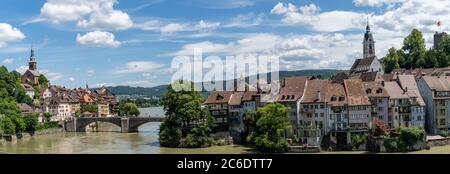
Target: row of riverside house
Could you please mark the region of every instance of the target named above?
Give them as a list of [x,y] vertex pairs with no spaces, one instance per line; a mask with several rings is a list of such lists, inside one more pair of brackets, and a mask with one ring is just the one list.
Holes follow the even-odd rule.
[[[373,126],[374,121],[378,120],[391,130],[395,130],[401,127],[411,127],[424,128],[430,134],[437,134],[441,131],[448,131],[450,124],[450,68],[406,70],[399,69],[390,74],[385,74],[379,59],[375,55],[375,41],[368,25],[364,36],[363,45],[363,59],[356,59],[349,72],[342,72],[337,74],[329,80],[319,79],[315,77],[286,77],[280,81],[281,88],[274,101],[289,107],[290,123],[293,128],[292,132],[286,131],[285,136],[289,138],[298,137],[301,144],[319,147],[324,136],[329,136],[331,140],[339,146],[350,144],[352,135],[359,134],[367,134]],[[246,122],[246,111],[258,109],[266,104],[261,102],[261,92],[242,91],[238,92],[230,91],[213,91],[204,104],[208,106],[211,113],[217,120],[219,126],[216,130],[218,137],[232,137],[236,143],[242,142],[249,131]]]
[[[118,103],[114,94],[105,87],[102,87],[98,89],[90,89],[87,85],[85,89],[80,88],[70,89],[59,86],[42,87],[40,80],[41,73],[38,71],[36,57],[32,48],[30,57],[28,70],[22,75],[22,85],[25,89],[27,95],[34,99],[34,106],[30,106],[24,103],[17,104],[26,117],[34,113],[38,113],[40,115],[39,119],[40,123],[44,121],[44,113],[51,113],[51,121],[56,121],[60,122],[75,116],[96,116],[103,117],[114,116],[118,114]],[[82,112],[82,105],[95,105],[98,109],[98,113]],[[35,90],[36,86],[39,90]]]

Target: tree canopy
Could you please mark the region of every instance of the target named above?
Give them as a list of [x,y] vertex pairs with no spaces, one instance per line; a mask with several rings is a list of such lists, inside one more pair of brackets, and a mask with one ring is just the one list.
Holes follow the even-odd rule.
[[249,142],[254,144],[260,150],[266,152],[285,152],[287,149],[287,142],[284,136],[286,131],[290,131],[292,128],[289,122],[289,116],[288,114],[289,108],[279,103],[269,104],[262,108],[259,108],[256,112],[250,113],[251,122],[256,123],[254,130],[247,139]]
[[411,69],[412,68],[434,68],[445,67],[449,66],[450,46],[450,38],[445,34],[440,44],[434,47],[427,50],[426,47],[425,40],[422,33],[418,29],[413,29],[409,35],[404,39],[402,48],[398,50],[394,48],[389,49],[388,54],[384,57],[383,61],[385,72],[388,73],[392,72],[392,70],[399,68]]
[[[167,147],[190,147],[188,148],[207,146],[213,144],[213,138],[214,118],[209,115],[209,111],[201,107],[203,99],[199,91],[196,91],[194,87],[194,83],[189,81],[178,81],[168,86],[167,91],[161,99],[161,104],[163,105],[166,112],[166,119],[161,125],[159,133],[159,140],[162,146]],[[177,89],[186,89],[184,90],[175,90]]]

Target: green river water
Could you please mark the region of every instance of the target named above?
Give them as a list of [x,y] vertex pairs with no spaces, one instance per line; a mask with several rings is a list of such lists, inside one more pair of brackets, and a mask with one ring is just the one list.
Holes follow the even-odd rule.
[[207,148],[192,149],[170,148],[161,148],[158,142],[158,130],[160,123],[147,123],[139,128],[139,133],[119,133],[120,128],[108,123],[100,124],[100,129],[104,131],[106,130],[111,132],[74,133],[66,133],[46,135],[34,136],[11,142],[4,142],[0,143],[0,153],[25,154],[238,154],[247,152],[251,149],[245,147],[236,145],[218,146]]

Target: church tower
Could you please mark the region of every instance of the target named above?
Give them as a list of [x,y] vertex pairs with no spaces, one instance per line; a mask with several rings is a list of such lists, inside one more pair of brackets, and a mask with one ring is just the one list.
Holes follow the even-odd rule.
[[29,70],[37,70],[37,64],[34,53],[34,49],[32,47],[31,49],[31,53],[29,63]]
[[369,20],[367,21],[366,32],[364,36],[363,47],[363,58],[370,58],[375,57],[375,42],[373,38],[373,36],[370,30]]

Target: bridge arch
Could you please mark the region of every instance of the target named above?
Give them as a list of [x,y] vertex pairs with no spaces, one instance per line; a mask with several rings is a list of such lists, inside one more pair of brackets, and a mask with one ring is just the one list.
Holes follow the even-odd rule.
[[92,123],[97,122],[101,122],[110,123],[115,125],[121,128],[122,128],[121,120],[120,119],[112,118],[77,118],[75,123],[76,131],[77,132],[85,132],[87,126],[91,124]]
[[122,133],[134,132],[138,132],[138,129],[141,125],[152,122],[161,122],[165,119],[164,118],[158,117],[143,117],[131,118],[109,117],[83,117],[79,118],[74,118],[71,120],[65,121],[64,124],[65,130],[68,132],[85,132],[88,125],[95,122],[104,122],[111,123],[120,127]]

